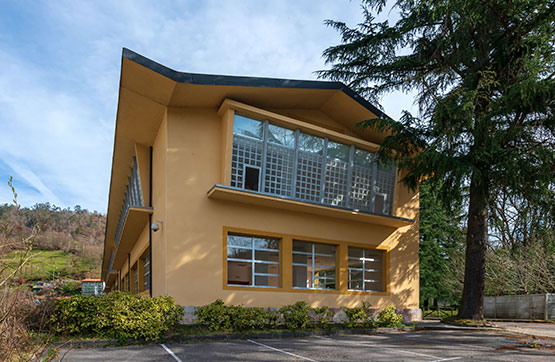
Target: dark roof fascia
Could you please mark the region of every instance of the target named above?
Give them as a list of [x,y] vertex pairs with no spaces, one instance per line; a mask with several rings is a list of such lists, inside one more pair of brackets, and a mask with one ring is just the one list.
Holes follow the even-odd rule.
[[201,85],[236,86],[283,88],[320,89],[340,90],[380,118],[391,118],[386,114],[368,101],[342,82],[286,79],[239,76],[217,75],[190,73],[176,71],[141,55],[124,47],[122,56],[176,82],[183,83]]

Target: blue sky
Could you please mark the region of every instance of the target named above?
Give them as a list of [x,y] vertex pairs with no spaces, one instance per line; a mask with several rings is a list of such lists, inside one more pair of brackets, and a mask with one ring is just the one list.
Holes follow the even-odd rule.
[[[49,202],[61,207],[80,205],[84,208],[106,213],[122,47],[126,47],[174,69],[189,72],[305,79],[317,79],[313,72],[326,67],[321,55],[325,48],[340,42],[338,33],[322,24],[325,19],[342,20],[352,27],[362,20],[359,2],[346,0],[246,1],[42,1],[0,1],[0,147],[0,203],[9,203],[13,197],[6,181],[13,175],[21,205],[30,206],[39,202]],[[403,109],[415,110],[410,95],[396,93],[385,96],[381,103],[386,113],[397,119]]]

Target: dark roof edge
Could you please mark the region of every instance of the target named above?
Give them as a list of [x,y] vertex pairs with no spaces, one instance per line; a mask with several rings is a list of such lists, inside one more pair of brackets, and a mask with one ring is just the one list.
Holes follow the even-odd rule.
[[176,71],[141,55],[127,48],[123,48],[122,56],[170,79],[176,82],[203,85],[240,86],[262,87],[283,88],[325,89],[333,89],[340,90],[380,118],[391,118],[386,114],[368,101],[342,82],[306,80],[298,80],[241,76],[215,75],[206,74],[190,73]]

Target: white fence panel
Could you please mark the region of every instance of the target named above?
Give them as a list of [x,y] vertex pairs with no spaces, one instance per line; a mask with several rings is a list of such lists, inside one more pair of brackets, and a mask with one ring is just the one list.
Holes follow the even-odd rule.
[[490,297],[484,297],[484,314],[486,318],[493,319],[517,319],[542,320],[555,319],[555,294],[532,294],[530,295],[514,295]]

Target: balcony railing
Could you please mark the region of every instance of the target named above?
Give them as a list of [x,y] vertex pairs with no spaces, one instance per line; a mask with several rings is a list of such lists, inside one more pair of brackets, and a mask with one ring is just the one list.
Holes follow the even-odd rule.
[[118,245],[121,235],[127,214],[130,207],[140,207],[144,206],[141,187],[139,175],[137,162],[135,156],[133,159],[133,165],[131,169],[131,175],[129,176],[127,188],[122,208],[120,214],[117,227],[115,241],[116,249]]
[[114,255],[113,250],[110,255],[110,257],[108,267],[108,273],[111,273],[116,271],[112,269],[113,259],[114,261]]

